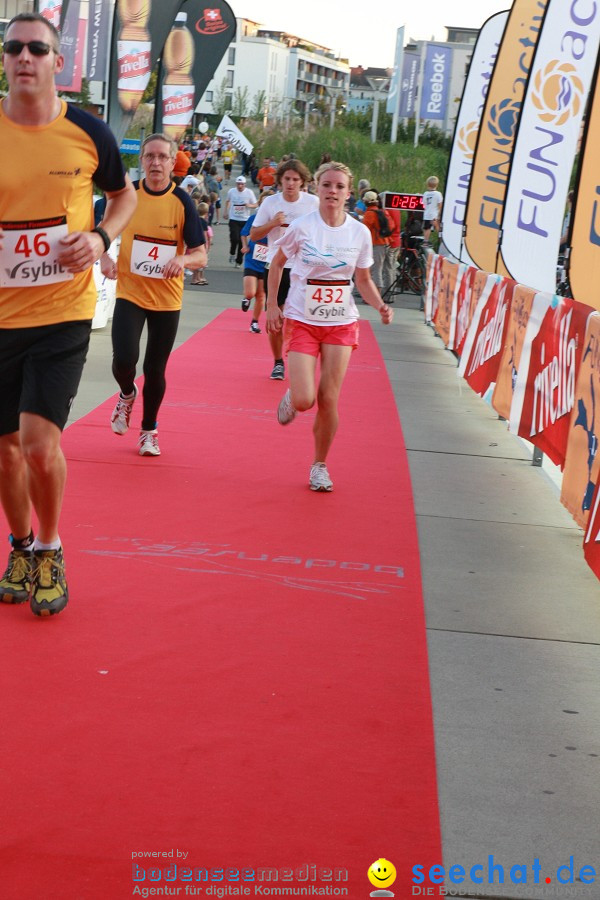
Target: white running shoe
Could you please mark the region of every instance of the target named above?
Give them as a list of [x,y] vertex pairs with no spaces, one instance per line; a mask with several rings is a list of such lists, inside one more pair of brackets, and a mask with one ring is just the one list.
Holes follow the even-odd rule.
[[314,491],[324,491],[328,492],[332,491],[333,483],[330,477],[325,462],[316,462],[311,467],[309,479],[310,488]]
[[123,398],[120,394],[111,416],[111,427],[114,433],[119,435],[123,435],[128,431],[131,414],[134,402],[138,395],[138,388],[134,383],[134,395],[130,398]]
[[293,406],[291,400],[291,393],[289,388],[280,401],[277,412],[277,416],[279,424],[284,425],[288,424],[296,417],[297,411]]
[[141,430],[138,442],[140,456],[159,456],[161,453],[158,442],[158,434],[157,429],[147,431]]

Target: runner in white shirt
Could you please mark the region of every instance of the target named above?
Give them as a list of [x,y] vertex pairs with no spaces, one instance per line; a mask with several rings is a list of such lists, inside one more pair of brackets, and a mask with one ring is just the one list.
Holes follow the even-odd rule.
[[[347,214],[344,208],[352,186],[352,172],[340,162],[327,162],[315,173],[320,208],[294,222],[277,243],[268,278],[267,329],[269,333],[284,330],[285,349],[288,355],[290,387],[279,404],[278,419],[282,426],[292,421],[298,412],[311,409],[317,401],[318,407],[313,428],[315,452],[309,478],[310,488],[315,491],[332,491],[333,484],[326,466],[326,459],[338,426],[338,399],[352,351],[358,346],[358,310],[352,297],[352,276],[364,300],[379,311],[383,324],[390,324],[394,312],[383,302],[369,272],[373,261],[370,231]],[[277,290],[287,261],[291,263],[290,290],[283,310],[276,304]],[[316,367],[320,356],[320,379],[316,385]]]
[[228,190],[224,211],[224,220],[229,219],[230,243],[230,250],[229,263],[235,263],[237,269],[242,265],[242,249],[241,232],[244,224],[251,215],[251,210],[256,208],[258,204],[254,193],[246,187],[246,178],[241,175],[236,178],[236,187]]
[[[311,179],[311,174],[305,165],[298,159],[290,159],[280,164],[276,173],[276,184],[279,192],[265,199],[257,213],[250,234],[251,240],[257,241],[266,236],[268,244],[267,267],[265,271],[265,290],[268,290],[268,267],[275,254],[275,242],[281,238],[290,224],[298,218],[318,208],[318,199],[304,190]],[[282,380],[286,374],[282,355],[283,339],[281,331],[269,333],[269,339],[274,359],[274,365],[270,377],[277,380]],[[283,308],[289,289],[289,280],[290,262],[284,268],[278,290],[278,305]]]

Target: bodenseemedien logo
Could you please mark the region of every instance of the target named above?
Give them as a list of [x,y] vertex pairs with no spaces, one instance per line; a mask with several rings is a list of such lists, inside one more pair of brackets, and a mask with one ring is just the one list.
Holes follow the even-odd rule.
[[577,70],[574,65],[556,60],[551,60],[543,69],[539,69],[534,75],[531,99],[541,121],[558,127],[562,125],[571,117],[575,117],[580,113],[584,97],[584,89],[582,81],[576,74]]
[[496,144],[502,146],[513,145],[515,136],[516,129],[522,106],[520,102],[508,98],[492,106],[489,113],[488,127],[495,139]]

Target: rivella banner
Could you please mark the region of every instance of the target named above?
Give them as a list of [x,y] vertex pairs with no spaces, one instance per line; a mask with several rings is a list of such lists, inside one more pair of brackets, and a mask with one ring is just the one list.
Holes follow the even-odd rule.
[[509,12],[503,11],[492,16],[483,24],[474,48],[458,112],[445,185],[445,197],[442,216],[442,228],[444,243],[452,255],[466,264],[473,265],[463,241],[463,223],[471,172],[484,104]]
[[503,35],[500,48],[489,86],[481,119],[483,124],[479,131],[471,173],[465,218],[465,245],[470,256],[478,266],[486,271],[507,274],[498,257],[498,243],[515,137],[530,69],[549,0],[514,0]]
[[223,0],[214,0],[208,9],[203,0],[184,0],[164,46],[159,73],[154,119],[154,131],[166,133],[177,142],[190,124],[195,109],[231,41],[235,40],[236,28],[235,15],[228,3]]
[[571,299],[544,292],[535,295],[528,319],[516,376],[509,420],[509,430],[531,442],[549,457],[551,461],[562,469],[565,463],[571,416],[575,401],[575,392],[588,320],[591,312],[588,307]]
[[600,144],[600,54],[597,61],[591,100],[588,109],[585,132],[580,153],[580,161],[572,207],[570,228],[568,242],[570,246],[568,278],[573,297],[595,309],[600,311],[600,292],[598,288],[600,281],[600,174],[598,170],[597,148]]
[[130,125],[149,81],[152,70],[162,50],[182,0],[117,0],[112,32],[110,74],[108,88],[108,124],[120,145]]
[[450,81],[452,62],[452,51],[450,47],[427,42],[421,92],[420,119],[445,121],[448,105]]
[[561,501],[582,528],[586,528],[592,507],[595,488],[600,476],[600,393],[600,313],[594,312],[589,317],[581,357],[581,362],[577,379],[566,454],[566,459],[561,488]]
[[582,121],[600,46],[600,6],[595,3],[584,6],[581,2],[559,3],[554,0],[548,6],[522,108],[519,126],[513,152],[502,222],[501,253],[504,265],[513,278],[540,291],[553,292],[556,284],[556,266],[568,189]]

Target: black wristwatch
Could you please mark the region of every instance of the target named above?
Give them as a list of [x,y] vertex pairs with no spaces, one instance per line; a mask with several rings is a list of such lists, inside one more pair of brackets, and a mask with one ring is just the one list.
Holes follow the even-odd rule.
[[105,230],[101,226],[97,226],[92,229],[92,231],[100,235],[103,241],[104,245],[105,253],[109,250],[112,242]]

